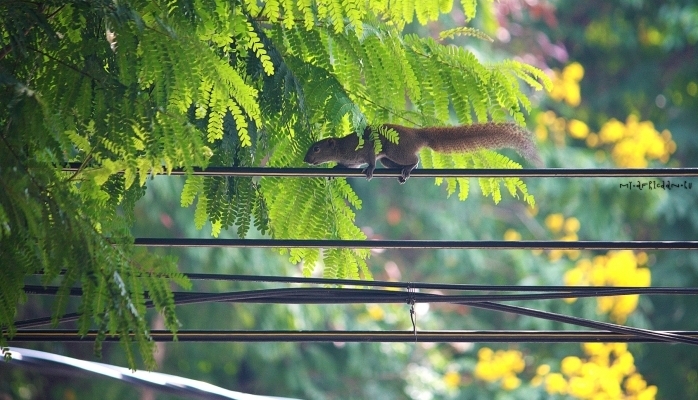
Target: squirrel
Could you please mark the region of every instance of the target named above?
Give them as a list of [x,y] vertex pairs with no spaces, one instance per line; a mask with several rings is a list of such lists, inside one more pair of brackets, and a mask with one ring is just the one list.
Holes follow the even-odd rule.
[[337,167],[356,168],[364,164],[368,164],[364,171],[368,180],[372,178],[376,165],[376,160],[380,160],[382,165],[388,168],[401,168],[401,175],[398,179],[400,183],[405,183],[411,172],[419,162],[418,152],[424,147],[428,147],[437,152],[447,153],[470,152],[483,149],[512,148],[537,167],[542,166],[535,143],[527,130],[513,123],[489,123],[445,127],[436,127],[414,128],[391,124],[384,124],[383,127],[396,131],[399,135],[399,143],[393,143],[380,135],[382,150],[376,155],[373,146],[367,145],[372,130],[368,126],[364,132],[365,144],[358,149],[358,135],[350,135],[339,138],[326,138],[312,144],[304,157],[304,162],[314,165],[330,162],[338,162]]

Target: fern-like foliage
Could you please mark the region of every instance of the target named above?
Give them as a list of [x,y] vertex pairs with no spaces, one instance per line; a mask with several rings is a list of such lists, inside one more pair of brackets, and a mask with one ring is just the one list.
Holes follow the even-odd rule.
[[443,40],[443,39],[452,38],[459,35],[466,36],[470,36],[478,38],[486,41],[493,42],[493,39],[488,35],[482,31],[475,28],[469,27],[458,27],[443,31],[439,34],[439,38]]
[[[320,137],[350,134],[388,122],[414,126],[499,121],[509,117],[522,124],[530,104],[520,88],[521,82],[538,90],[551,84],[540,70],[515,61],[483,65],[471,52],[427,38],[402,35],[402,27],[415,20],[423,24],[452,9],[451,0],[265,0],[50,1],[40,2],[0,2],[0,185],[0,256],[8,267],[0,269],[0,322],[3,343],[11,334],[25,276],[43,270],[46,282],[60,278],[61,286],[55,316],[63,314],[69,287],[79,283],[83,289],[81,329],[99,328],[98,348],[105,335],[120,335],[132,366],[137,365],[129,342],[135,340],[148,366],[153,362],[145,315],[146,301],[152,301],[174,331],[177,327],[169,284],[173,281],[186,286],[187,282],[175,271],[173,260],[160,260],[132,246],[133,203],[143,194],[148,177],[181,168],[216,166],[300,166],[306,149]],[[365,239],[353,219],[362,203],[345,179],[203,178],[189,175],[181,195],[182,206],[194,206],[197,227],[209,225],[214,236],[231,227],[242,238],[252,228],[276,238]],[[295,249],[289,252],[291,261],[301,263],[307,276],[323,263],[325,277],[370,277],[366,250],[326,249]],[[521,166],[493,152],[446,156],[426,151],[421,155],[424,167],[463,167],[516,168]],[[520,179],[479,179],[482,192],[499,202],[502,186],[531,205],[533,201]],[[468,179],[446,179],[447,193],[467,197]],[[475,16],[476,0],[460,0],[468,21]],[[486,37],[470,27],[446,32],[444,37],[460,34]],[[82,163],[77,173],[61,172],[66,162]],[[388,129],[375,133],[397,143],[400,136]]]

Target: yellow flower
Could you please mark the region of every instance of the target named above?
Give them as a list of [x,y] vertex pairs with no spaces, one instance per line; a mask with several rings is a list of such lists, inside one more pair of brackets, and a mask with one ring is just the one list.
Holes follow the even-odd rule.
[[651,274],[649,268],[638,268],[635,272],[631,278],[629,284],[633,286],[637,286],[646,287],[650,286],[651,280]]
[[521,239],[521,235],[520,233],[513,229],[508,229],[504,234],[504,240],[509,241],[520,241]]
[[615,142],[619,140],[624,137],[625,131],[625,125],[619,121],[615,119],[611,119],[603,125],[599,134],[602,143],[610,143]]
[[518,378],[513,374],[508,374],[503,377],[501,384],[503,389],[509,391],[513,390],[517,388],[521,385],[521,380]]
[[667,163],[669,155],[673,152],[675,145],[671,139],[671,134],[667,131],[660,134],[655,128],[651,121],[640,121],[636,115],[630,115],[626,120],[625,125],[614,119],[608,121],[603,127],[599,135],[603,143],[616,143],[612,150],[613,161],[619,166],[642,168],[648,166],[648,160],[657,159]]
[[575,119],[573,119],[568,122],[567,129],[569,132],[571,137],[578,139],[583,139],[587,137],[589,133],[589,129],[587,125],[582,121]]
[[488,362],[477,362],[475,369],[474,374],[477,379],[483,380],[487,382],[491,382],[496,381],[499,377],[494,369],[492,364]]
[[380,306],[376,305],[369,305],[367,310],[370,318],[376,321],[378,321],[383,320],[384,316],[384,311]]
[[520,380],[516,377],[516,373],[523,371],[525,364],[522,352],[515,350],[499,350],[495,352],[488,348],[484,347],[479,350],[478,355],[478,363],[476,364],[474,374],[476,378],[489,382],[493,382],[501,379],[502,387],[506,390],[512,390],[520,385]]
[[615,163],[620,166],[630,168],[644,168],[647,166],[647,162],[644,149],[636,142],[632,140],[622,140],[613,148],[612,155]]
[[612,343],[608,345],[615,356],[618,357],[628,352],[627,347],[627,343]]
[[564,277],[564,281],[565,285],[570,286],[576,286],[585,283],[584,281],[585,275],[583,270],[577,267],[569,270],[565,272]]
[[612,366],[613,369],[622,376],[627,376],[635,372],[634,358],[630,352],[625,352],[616,358]]
[[647,387],[647,383],[640,374],[634,373],[627,378],[624,385],[628,393],[633,394],[638,393],[642,391]]
[[564,219],[563,214],[557,213],[555,214],[551,214],[546,217],[544,222],[548,229],[555,233],[559,232],[562,228],[564,223]]
[[578,84],[574,82],[565,82],[565,93],[566,91],[565,99],[568,104],[574,107],[578,106],[581,101],[581,97],[580,88]]
[[612,252],[606,264],[607,274],[607,278],[611,284],[618,286],[623,284],[629,276],[633,275],[637,267],[637,262],[632,251],[628,250],[624,250],[622,251]]
[[456,388],[460,385],[461,377],[459,373],[455,371],[449,371],[444,375],[443,380],[446,387],[451,388]]
[[563,376],[559,373],[552,373],[547,375],[545,380],[546,386],[546,391],[550,394],[565,394],[567,390],[567,382]]
[[626,295],[624,296],[619,296],[615,299],[615,303],[612,308],[611,313],[612,318],[618,323],[622,323],[626,320],[628,315],[632,313],[636,309],[639,299],[639,295]]
[[586,354],[591,356],[598,355],[608,354],[608,350],[609,351],[603,343],[598,343],[590,342],[588,343],[584,343],[582,346]]
[[504,357],[506,364],[510,369],[510,370],[514,372],[519,373],[523,371],[525,367],[525,362],[523,358],[523,354],[519,351],[515,350],[512,350],[505,352]]
[[635,372],[634,359],[626,343],[584,343],[582,347],[587,356],[586,359],[574,356],[569,356],[562,359],[560,368],[562,373],[550,373],[550,366],[542,365],[537,368],[537,373],[531,383],[535,387],[545,382],[545,389],[550,395],[565,394],[577,399],[602,400],[626,399],[631,400],[654,400],[657,391],[656,386],[648,386],[641,374]]
[[595,379],[599,375],[603,373],[602,366],[598,362],[600,358],[604,358],[606,354],[600,353],[601,354],[591,355],[591,361],[584,362],[581,367],[579,374],[587,378],[591,378]]
[[589,399],[595,393],[596,389],[594,382],[591,380],[576,376],[569,379],[569,394],[577,398],[582,399]]
[[657,387],[653,385],[648,387],[637,395],[636,399],[639,400],[654,400],[657,392]]
[[564,227],[563,226],[564,231],[571,234],[577,232],[580,228],[580,222],[577,218],[573,217],[570,217],[565,220]]
[[551,369],[549,365],[545,364],[542,364],[536,368],[536,373],[538,376],[542,376],[547,375],[550,371]]
[[619,383],[616,378],[609,374],[605,374],[600,376],[599,383],[603,391],[612,399],[617,399],[621,398],[622,391]]
[[553,88],[550,93],[551,98],[558,100],[563,100],[572,106],[578,106],[581,100],[579,81],[583,78],[584,70],[581,64],[575,62],[565,67],[561,73],[557,71],[553,71],[553,75],[551,78],[553,82]]
[[584,69],[581,64],[577,62],[573,62],[564,68],[562,75],[563,80],[570,80],[579,82],[583,78],[584,74]]
[[581,368],[582,362],[580,358],[573,356],[568,356],[563,359],[561,363],[561,370],[564,375],[571,376],[577,374]]
[[482,347],[478,352],[478,356],[479,360],[491,360],[494,354],[493,350],[487,347]]

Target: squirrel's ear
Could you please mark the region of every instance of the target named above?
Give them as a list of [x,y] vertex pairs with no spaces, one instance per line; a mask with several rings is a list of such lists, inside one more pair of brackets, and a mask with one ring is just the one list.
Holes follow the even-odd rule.
[[327,140],[327,143],[330,148],[334,148],[336,144],[336,140],[333,138],[331,138]]

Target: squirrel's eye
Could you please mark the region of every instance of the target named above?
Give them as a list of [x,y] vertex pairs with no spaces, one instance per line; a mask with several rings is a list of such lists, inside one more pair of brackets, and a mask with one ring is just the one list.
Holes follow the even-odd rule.
[[314,152],[316,153],[320,152],[320,147],[318,146],[314,146],[313,149]]

